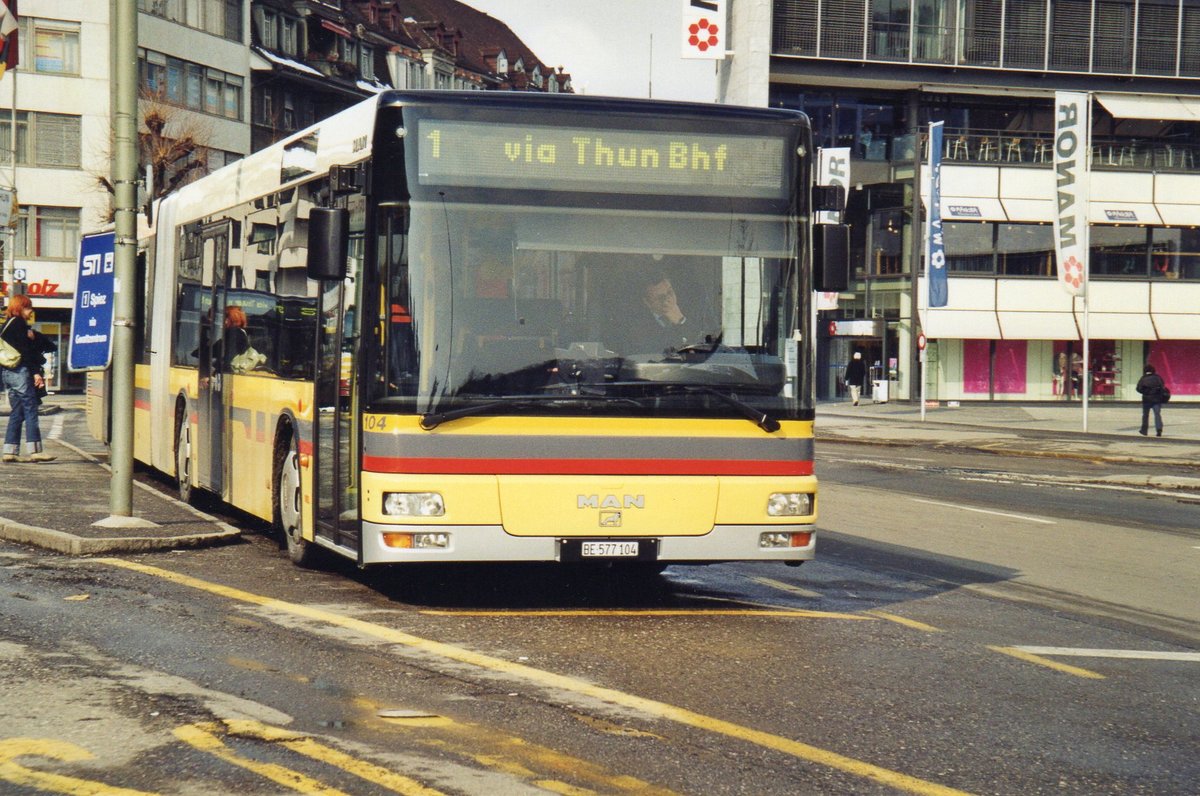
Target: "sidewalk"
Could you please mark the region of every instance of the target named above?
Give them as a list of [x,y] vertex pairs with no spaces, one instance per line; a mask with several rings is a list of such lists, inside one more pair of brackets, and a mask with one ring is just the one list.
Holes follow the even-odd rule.
[[932,446],[1045,458],[1066,458],[1105,463],[1138,465],[1150,483],[1169,488],[1200,488],[1200,404],[1169,404],[1163,409],[1164,437],[1139,435],[1141,404],[1088,402],[1087,432],[1083,432],[1083,411],[1080,402],[1018,404],[985,402],[926,408],[924,421],[916,403],[863,403],[856,407],[847,401],[819,403],[816,414],[817,442],[852,442],[882,445]]
[[[933,447],[1048,458],[1068,458],[1114,464],[1114,472],[1104,480],[1141,486],[1200,491],[1200,405],[1170,405],[1164,410],[1165,436],[1144,438],[1137,434],[1141,407],[1133,404],[1090,404],[1088,433],[1083,433],[1081,405],[983,403],[927,409],[922,421],[919,405],[900,403],[851,405],[847,402],[829,402],[817,406],[816,434],[818,446],[841,443]],[[141,552],[205,546],[235,539],[239,530],[166,494],[134,482],[133,511],[136,520],[148,521],[148,527],[116,528],[95,525],[109,517],[110,478],[105,448],[85,435],[82,396],[52,396],[50,403],[61,408],[40,418],[46,450],[59,458],[46,464],[0,463],[0,538],[72,555]],[[1137,474],[1118,473],[1119,465],[1137,465]],[[0,401],[0,425],[6,424],[7,401]]]
[[[93,524],[109,518],[110,476],[105,448],[91,439],[78,439],[85,433],[83,422],[84,405],[82,396],[60,395],[49,398],[48,405],[60,408],[39,417],[45,451],[58,457],[52,462],[38,464],[26,462],[0,463],[0,539],[26,544],[70,555],[107,554],[121,552],[143,552],[205,546],[238,538],[238,529],[135,480],[133,492],[133,520],[146,527],[106,527]],[[7,425],[8,402],[0,397],[0,428]]]

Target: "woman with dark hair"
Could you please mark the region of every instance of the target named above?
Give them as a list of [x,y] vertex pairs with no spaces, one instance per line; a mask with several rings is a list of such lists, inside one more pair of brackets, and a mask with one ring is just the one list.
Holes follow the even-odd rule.
[[1161,415],[1161,407],[1169,398],[1169,393],[1163,380],[1157,373],[1153,365],[1145,364],[1144,373],[1137,383],[1136,390],[1142,397],[1142,411],[1141,426],[1138,432],[1142,435],[1147,435],[1149,415],[1153,411],[1155,423],[1156,435],[1162,437],[1163,423]]
[[43,350],[35,342],[35,334],[31,326],[34,316],[33,304],[27,295],[18,295],[11,299],[4,314],[0,337],[20,354],[20,359],[14,367],[0,367],[0,377],[8,395],[11,410],[1,459],[5,462],[18,462],[23,427],[30,456],[29,462],[51,462],[56,457],[43,451],[38,417],[39,391],[45,384],[40,368],[43,361]]

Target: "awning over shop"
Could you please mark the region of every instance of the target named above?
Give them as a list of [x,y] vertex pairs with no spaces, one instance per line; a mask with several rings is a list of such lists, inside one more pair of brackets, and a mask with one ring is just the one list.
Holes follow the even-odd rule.
[[1100,202],[1094,201],[1089,204],[1089,222],[1095,224],[1117,224],[1158,225],[1162,223],[1154,204],[1148,203],[1136,203]]
[[1200,340],[1200,313],[1152,313],[1153,323],[1159,339],[1166,340]]
[[921,329],[928,338],[967,339],[999,339],[1001,335],[995,312],[988,310],[959,310],[939,308],[921,310]]
[[942,216],[942,220],[985,221],[1005,221],[1009,219],[998,199],[990,197],[943,197],[940,202]]
[[1200,120],[1200,98],[1159,95],[1140,95],[1099,93],[1095,95],[1098,102],[1116,118],[1148,119],[1155,120]]
[[1188,205],[1156,203],[1156,207],[1163,224],[1169,226],[1200,226],[1200,204],[1194,205]]
[[1093,311],[1089,313],[1089,335],[1091,339],[1110,340],[1153,340],[1158,338],[1149,313],[1114,313]]
[[996,313],[1003,339],[1052,340],[1078,340],[1080,336],[1073,313],[1064,312],[1016,311],[1001,311]]
[[1002,198],[1001,203],[1010,222],[1052,222],[1054,217],[1054,201],[1050,199]]

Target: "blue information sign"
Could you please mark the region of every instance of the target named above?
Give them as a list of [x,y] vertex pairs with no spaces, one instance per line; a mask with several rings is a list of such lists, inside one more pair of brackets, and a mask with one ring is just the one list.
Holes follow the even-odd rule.
[[104,233],[83,236],[80,249],[79,272],[72,317],[68,362],[69,369],[73,371],[105,369],[111,361],[115,281],[114,267],[115,233]]

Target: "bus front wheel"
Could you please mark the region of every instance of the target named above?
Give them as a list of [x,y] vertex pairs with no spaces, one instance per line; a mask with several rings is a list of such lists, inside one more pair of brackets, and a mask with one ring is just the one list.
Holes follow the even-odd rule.
[[289,438],[281,448],[277,466],[276,491],[276,503],[278,515],[278,524],[283,536],[290,560],[299,566],[312,566],[316,552],[315,548],[303,535],[301,505],[301,485],[299,456],[294,440]]

